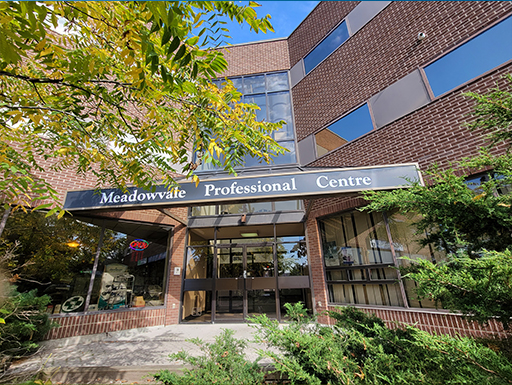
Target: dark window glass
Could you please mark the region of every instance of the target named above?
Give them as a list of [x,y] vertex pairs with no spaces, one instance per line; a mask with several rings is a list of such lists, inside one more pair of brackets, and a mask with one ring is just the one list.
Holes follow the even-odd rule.
[[284,92],[280,92],[268,94],[269,112],[269,118],[271,122],[277,122],[283,120],[287,123],[283,127],[274,133],[274,138],[277,140],[282,140],[289,139],[293,138],[293,134],[292,115],[290,95],[288,91]]
[[434,95],[438,96],[482,74],[511,59],[512,59],[512,16],[503,21],[447,54],[433,63],[424,68]]
[[345,21],[344,21],[334,30],[317,46],[304,58],[304,63],[306,75],[313,69],[322,61],[338,48],[342,44],[347,40],[349,36]]
[[282,91],[287,90],[289,89],[288,80],[288,74],[286,73],[278,73],[276,74],[270,74],[266,76],[267,84],[267,91],[271,92],[276,91]]

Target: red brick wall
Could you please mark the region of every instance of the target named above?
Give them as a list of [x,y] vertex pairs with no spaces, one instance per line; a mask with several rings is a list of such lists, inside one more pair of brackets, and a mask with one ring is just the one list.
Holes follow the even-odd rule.
[[93,334],[137,328],[164,325],[165,323],[165,309],[155,309],[145,308],[147,309],[125,311],[105,312],[99,312],[87,315],[79,315],[81,314],[58,316],[52,316],[52,321],[56,322],[61,326],[52,329],[45,338],[48,339],[54,339]]
[[283,70],[289,70],[290,64],[288,50],[288,44],[285,38],[280,40],[263,42],[257,43],[236,45],[222,50],[229,65],[228,70],[222,74],[222,77],[236,76]]
[[350,11],[356,7],[359,2],[355,1],[327,1],[320,2],[308,16],[292,33],[288,38],[288,42],[290,54],[290,63],[292,67],[302,58],[319,42],[342,20],[347,16]]
[[[418,162],[422,170],[435,162],[444,167],[448,166],[450,161],[454,161],[463,157],[476,155],[478,150],[484,143],[481,132],[471,132],[462,124],[470,119],[467,115],[474,110],[474,102],[460,94],[470,91],[484,93],[497,84],[504,85],[505,81],[501,76],[512,71],[512,64],[493,72],[487,76],[452,92],[432,102],[428,105],[390,124],[368,134],[343,146],[339,149],[316,160],[308,166],[314,167],[339,166],[367,166],[414,162]],[[494,149],[498,152],[503,151],[503,147]]]
[[[293,88],[293,100],[298,141],[326,125],[403,77],[479,31],[512,11],[512,4],[508,2],[393,2],[353,36]],[[319,20],[315,25],[325,18],[329,20],[335,13],[340,17],[347,12],[347,4],[343,2],[327,2],[319,4],[311,16]],[[309,22],[301,25],[289,39],[291,50],[291,65],[295,64],[297,57],[292,53],[296,37],[305,35],[315,27]],[[428,35],[425,40],[417,42],[417,32],[424,32]],[[306,53],[304,48],[301,55]]]

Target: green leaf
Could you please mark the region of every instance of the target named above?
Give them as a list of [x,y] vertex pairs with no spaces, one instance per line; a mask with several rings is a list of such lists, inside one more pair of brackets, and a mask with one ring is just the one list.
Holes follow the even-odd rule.
[[181,40],[180,39],[180,38],[176,36],[171,43],[168,48],[167,53],[170,54],[176,50],[180,45]]
[[184,55],[186,51],[186,47],[185,45],[181,45],[176,54],[174,58],[175,61],[177,61],[181,59]]

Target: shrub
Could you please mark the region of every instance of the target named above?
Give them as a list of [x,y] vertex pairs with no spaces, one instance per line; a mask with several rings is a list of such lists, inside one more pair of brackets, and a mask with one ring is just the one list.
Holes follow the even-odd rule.
[[[292,384],[464,384],[503,384],[512,382],[512,365],[504,356],[470,338],[432,335],[410,326],[394,329],[386,328],[383,321],[353,308],[344,308],[337,312],[328,312],[337,322],[333,327],[318,324],[312,317],[308,321],[292,322],[286,327],[281,327],[277,321],[268,319],[265,315],[252,318],[257,328],[257,340],[279,349],[282,353],[277,353],[271,350],[261,350],[260,354],[273,360],[277,371],[287,376]],[[297,306],[288,305],[294,314],[298,312]]]
[[153,375],[156,380],[166,385],[184,385],[189,384],[200,385],[223,384],[261,384],[264,380],[264,374],[260,369],[257,362],[250,362],[245,359],[244,350],[246,346],[246,341],[233,338],[234,330],[224,329],[222,333],[215,337],[215,343],[205,343],[200,339],[193,339],[187,340],[198,346],[205,355],[203,356],[195,357],[184,351],[170,355],[170,359],[182,361],[191,365],[193,369],[185,369],[183,375],[178,375],[167,370],[163,370]]
[[51,300],[49,296],[37,297],[35,290],[25,293],[18,293],[12,286],[10,295],[3,297],[0,306],[0,316],[3,321],[0,321],[0,361],[2,364],[0,367],[0,375],[7,369],[12,358],[18,358],[33,352],[38,348],[37,342],[42,340],[45,334],[51,329],[52,325],[45,311],[47,306]]

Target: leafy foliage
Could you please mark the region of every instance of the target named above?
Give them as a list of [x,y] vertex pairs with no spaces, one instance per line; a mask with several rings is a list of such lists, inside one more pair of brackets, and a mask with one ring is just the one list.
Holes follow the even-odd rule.
[[240,103],[240,95],[230,83],[220,90],[210,82],[228,68],[221,50],[211,48],[222,43],[228,34],[218,17],[225,16],[240,23],[247,23],[256,32],[273,31],[268,16],[258,20],[252,1],[246,7],[228,1],[208,2],[197,1],[185,2],[166,2],[0,2],[0,168],[2,175],[0,185],[4,201],[28,206],[40,200],[39,208],[49,208],[58,201],[55,189],[40,176],[43,171],[70,169],[82,174],[92,173],[96,176],[98,185],[113,185],[124,188],[130,183],[150,190],[158,180],[170,186],[174,185],[176,172],[183,172],[198,183],[192,152],[203,153],[201,161],[214,163],[232,173],[247,155],[270,162],[272,157],[286,151],[271,138],[271,133],[283,123],[256,122],[254,114],[258,106]]
[[[11,213],[1,238],[0,251],[7,251],[15,244],[16,249],[13,257],[6,261],[6,271],[11,272],[12,280],[16,282],[19,290],[23,292],[38,288],[43,292],[51,284],[69,284],[74,276],[83,271],[88,271],[92,267],[100,236],[100,228],[79,221],[71,217],[64,217],[58,220],[56,216],[47,217],[41,212],[24,212],[20,210]],[[112,257],[124,247],[124,238],[115,237],[114,231],[105,230],[101,258]],[[73,240],[78,241],[79,247],[71,247],[67,244]]]
[[194,357],[184,351],[170,355],[171,359],[185,362],[193,366],[192,370],[185,369],[183,375],[178,375],[165,370],[153,375],[156,380],[166,385],[174,384],[178,385],[193,384],[197,385],[224,384],[262,384],[264,379],[264,374],[260,369],[257,362],[248,362],[245,358],[243,353],[246,346],[246,342],[242,340],[238,340],[233,337],[234,331],[229,329],[224,329],[222,333],[215,337],[215,343],[204,343],[199,339],[195,339],[189,340],[199,347],[205,356]]
[[279,349],[281,354],[268,349],[260,351],[261,356],[272,358],[277,371],[287,376],[291,384],[460,384],[464,383],[493,384],[503,384],[512,382],[512,365],[500,354],[470,338],[432,335],[410,326],[389,330],[380,319],[366,314],[353,308],[343,308],[336,312],[328,312],[337,321],[334,327],[320,325],[310,318],[308,322],[292,322],[286,327],[281,327],[277,321],[270,320],[264,315],[253,318],[257,328],[257,340]]
[[464,314],[469,315],[469,319],[485,324],[492,318],[501,323],[505,329],[509,328],[512,315],[512,253],[510,249],[503,252],[484,251],[479,258],[470,258],[465,252],[460,252],[449,258],[447,262],[435,264],[427,260],[417,260],[406,271],[405,277],[420,283],[417,289],[417,293],[420,298],[433,298],[440,301],[445,308],[456,309]]
[[37,297],[35,290],[25,293],[18,293],[12,286],[10,291],[2,293],[0,299],[0,313],[4,322],[0,322],[0,361],[2,365],[0,368],[0,373],[7,369],[9,363],[12,358],[17,358],[35,351],[38,347],[37,342],[42,340],[45,334],[49,331],[52,326],[45,311],[47,306],[50,302],[50,297],[47,296]]

